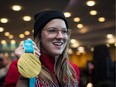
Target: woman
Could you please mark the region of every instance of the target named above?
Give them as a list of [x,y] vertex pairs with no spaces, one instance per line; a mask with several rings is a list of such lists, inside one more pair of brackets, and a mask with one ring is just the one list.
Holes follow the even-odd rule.
[[[40,12],[35,15],[34,34],[34,43],[35,41],[34,47],[36,55],[39,57],[42,65],[42,69],[40,73],[36,78],[35,87],[74,87],[78,87],[79,83],[79,78],[80,80],[79,74],[79,70],[77,66],[73,64],[68,61],[68,51],[70,36],[70,29],[68,29],[68,24],[66,19],[64,15],[61,11],[53,10],[45,10],[41,12]],[[29,87],[29,80],[27,79],[19,79],[20,75],[17,68],[17,63],[18,59],[11,64],[11,65],[7,74],[5,82],[5,87],[16,87],[14,86],[21,87]],[[15,50],[15,54],[19,57],[24,53],[24,49],[22,45],[21,45]]]

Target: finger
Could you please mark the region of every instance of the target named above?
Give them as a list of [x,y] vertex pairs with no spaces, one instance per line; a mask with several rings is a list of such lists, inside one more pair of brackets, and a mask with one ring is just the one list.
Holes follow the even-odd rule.
[[40,52],[39,53],[36,49],[34,52],[35,56],[36,55],[39,57],[41,55]]
[[15,52],[20,53],[20,52],[24,52],[24,50],[22,49],[16,49]]
[[24,41],[22,41],[19,46],[23,46]]
[[33,46],[35,50],[37,50],[39,53],[40,51],[37,46]]
[[20,57],[24,52],[24,50],[20,49],[16,49],[14,52],[16,56]]
[[23,46],[19,46],[16,50],[24,50],[24,47]]
[[38,46],[34,43],[36,42],[32,42],[34,46]]

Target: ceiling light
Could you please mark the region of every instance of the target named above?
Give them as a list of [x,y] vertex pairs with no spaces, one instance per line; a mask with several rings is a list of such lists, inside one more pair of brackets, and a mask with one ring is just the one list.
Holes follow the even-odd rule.
[[107,38],[109,39],[114,37],[113,36],[112,34],[107,34]]
[[65,17],[70,17],[71,15],[71,13],[69,12],[64,12]]
[[31,33],[28,31],[23,32],[26,34],[24,35],[29,35]]
[[93,87],[93,84],[92,83],[88,83],[86,87]]
[[11,40],[11,44],[15,44],[17,42],[15,40]]
[[6,40],[2,40],[1,43],[2,44],[6,44]]
[[21,6],[19,5],[13,5],[12,8],[14,11],[20,11],[21,10]]
[[79,46],[79,42],[75,39],[71,39],[70,41],[72,49],[73,48],[77,48]]
[[79,32],[81,33],[85,33],[89,30],[88,29],[84,27],[84,28],[79,29]]
[[31,19],[31,17],[29,16],[24,16],[23,19],[25,21],[30,21]]
[[7,23],[8,21],[8,19],[6,18],[1,18],[0,21],[2,23]]
[[20,38],[24,38],[26,36],[24,34],[20,34],[19,36]]
[[75,39],[71,39],[70,42],[72,43],[76,43],[78,41]]
[[78,24],[77,27],[78,28],[83,28],[83,25],[82,24]]
[[94,6],[95,5],[95,1],[91,0],[90,0],[86,2],[87,6]]
[[103,17],[101,17],[99,18],[98,19],[99,22],[104,22],[105,20],[105,18]]
[[5,36],[9,36],[11,34],[9,32],[5,32],[4,34]]
[[13,35],[9,35],[9,39],[13,39],[14,38]]
[[96,15],[97,13],[97,11],[95,10],[91,10],[90,13],[90,15]]
[[72,44],[71,45],[72,48],[77,48],[79,45],[79,43],[74,43]]
[[79,17],[75,17],[73,20],[75,21],[73,22],[79,22],[80,20],[80,18]]
[[84,53],[85,52],[84,47],[78,47],[78,51],[81,53]]
[[0,27],[0,32],[3,32],[4,30],[4,28],[2,27]]
[[115,38],[111,38],[107,40],[107,43],[112,44],[116,42],[116,39]]

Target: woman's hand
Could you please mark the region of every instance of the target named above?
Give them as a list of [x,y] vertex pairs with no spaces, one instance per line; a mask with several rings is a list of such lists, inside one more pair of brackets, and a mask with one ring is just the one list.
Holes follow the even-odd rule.
[[[18,48],[14,51],[15,55],[18,56],[19,59],[20,57],[23,53],[25,53],[23,45],[23,43],[21,43]],[[41,54],[40,53],[40,51],[35,43],[33,41],[34,53],[38,58]]]
[[33,41],[34,53],[38,58],[41,54],[40,53],[40,51],[35,43]]
[[16,56],[18,56],[19,59],[20,57],[24,52],[23,42],[22,45],[21,43],[17,49],[16,48],[14,52]]

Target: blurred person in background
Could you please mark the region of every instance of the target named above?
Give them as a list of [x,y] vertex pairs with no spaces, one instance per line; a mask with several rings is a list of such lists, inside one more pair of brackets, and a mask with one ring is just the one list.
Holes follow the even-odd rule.
[[[0,87],[2,87],[4,82],[5,77],[11,63],[11,59],[8,57],[3,57],[1,63],[2,63],[2,67],[0,69]],[[1,57],[0,59],[1,61]]]
[[[35,54],[39,57],[42,65],[42,69],[40,73],[36,78],[36,80],[33,87],[79,87],[80,75],[79,68],[74,64],[68,61],[68,53],[70,37],[70,29],[68,28],[68,24],[63,12],[55,10],[45,10],[40,12],[35,15],[34,34],[34,42],[33,46],[35,50]],[[5,87],[29,87],[29,79],[22,77],[18,71],[17,64],[18,60],[14,60],[16,61],[13,61],[10,67],[5,80]],[[24,52],[23,44],[22,44],[15,50],[15,54],[20,58],[20,57]],[[20,77],[22,78],[19,78]]]
[[92,86],[97,87],[114,87],[114,82],[115,84],[114,78],[115,76],[114,71],[115,73],[113,66],[113,62],[111,57],[111,53],[110,52],[109,47],[108,47],[104,44],[102,45],[98,45],[94,47],[93,57],[93,61],[94,67],[93,73],[91,79],[92,77],[92,82],[94,85]]

